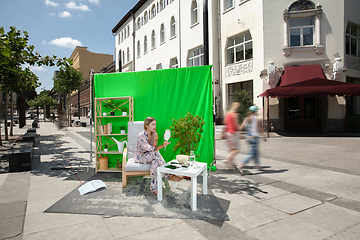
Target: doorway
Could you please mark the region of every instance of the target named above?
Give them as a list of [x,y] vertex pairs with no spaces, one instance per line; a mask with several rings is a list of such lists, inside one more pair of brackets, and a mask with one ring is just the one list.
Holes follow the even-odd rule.
[[286,131],[291,132],[314,132],[318,131],[318,98],[314,97],[301,97],[297,98],[286,98]]

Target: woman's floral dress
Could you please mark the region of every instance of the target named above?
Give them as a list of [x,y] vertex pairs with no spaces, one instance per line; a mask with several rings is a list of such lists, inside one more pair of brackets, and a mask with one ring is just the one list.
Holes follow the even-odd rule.
[[[153,191],[157,191],[157,168],[162,165],[166,163],[165,162],[159,151],[154,151],[155,147],[154,147],[150,144],[148,136],[145,130],[144,132],[139,133],[137,140],[137,145],[134,154],[134,159],[136,163],[149,164],[150,164],[150,169],[151,179],[150,190]],[[166,180],[170,178],[171,174],[164,174],[164,177]]]

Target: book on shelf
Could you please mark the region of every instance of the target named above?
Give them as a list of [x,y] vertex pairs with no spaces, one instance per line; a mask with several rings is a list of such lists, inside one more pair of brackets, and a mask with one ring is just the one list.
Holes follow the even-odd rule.
[[111,134],[112,132],[112,123],[107,123],[109,124],[101,125],[100,132],[102,134]]

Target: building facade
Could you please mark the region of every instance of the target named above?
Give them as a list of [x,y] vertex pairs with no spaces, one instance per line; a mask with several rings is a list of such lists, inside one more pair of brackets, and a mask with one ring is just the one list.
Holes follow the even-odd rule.
[[[306,98],[270,98],[268,110],[266,99],[257,96],[269,88],[274,88],[281,80],[282,75],[288,66],[307,65],[320,65],[327,79],[346,82],[360,83],[360,17],[356,12],[360,7],[360,2],[355,0],[276,0],[272,1],[252,0],[221,0],[217,1],[183,0],[141,0],[126,14],[112,30],[115,37],[115,67],[117,71],[138,71],[177,67],[190,67],[204,64],[204,33],[209,32],[209,64],[213,66],[214,95],[216,95],[217,117],[222,118],[226,110],[233,100],[236,92],[246,90],[252,97],[254,104],[260,107],[262,113],[269,111],[269,119],[274,128],[279,131],[299,130],[331,132],[345,130],[347,115],[360,115],[360,97],[346,97],[341,96]],[[314,125],[306,129],[301,128],[310,122]],[[294,120],[291,113],[297,112]],[[204,19],[205,11],[208,17]]]
[[73,67],[78,70],[82,71],[84,80],[82,86],[80,87],[80,91],[74,91],[71,96],[72,114],[78,115],[79,114],[78,110],[80,105],[80,116],[88,116],[90,109],[90,86],[89,82],[90,74],[90,70],[93,69],[96,73],[107,67],[113,62],[113,55],[96,53],[87,50],[87,47],[77,46],[74,50],[70,58],[73,62]]

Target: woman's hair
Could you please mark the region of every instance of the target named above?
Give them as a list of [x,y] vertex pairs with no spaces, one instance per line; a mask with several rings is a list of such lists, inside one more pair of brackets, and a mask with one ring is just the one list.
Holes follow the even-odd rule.
[[156,121],[156,119],[151,117],[147,117],[144,122],[144,130],[146,130],[146,126],[148,126],[151,122]]
[[233,102],[229,111],[230,112],[237,112],[238,111],[240,107],[240,103],[238,102]]

